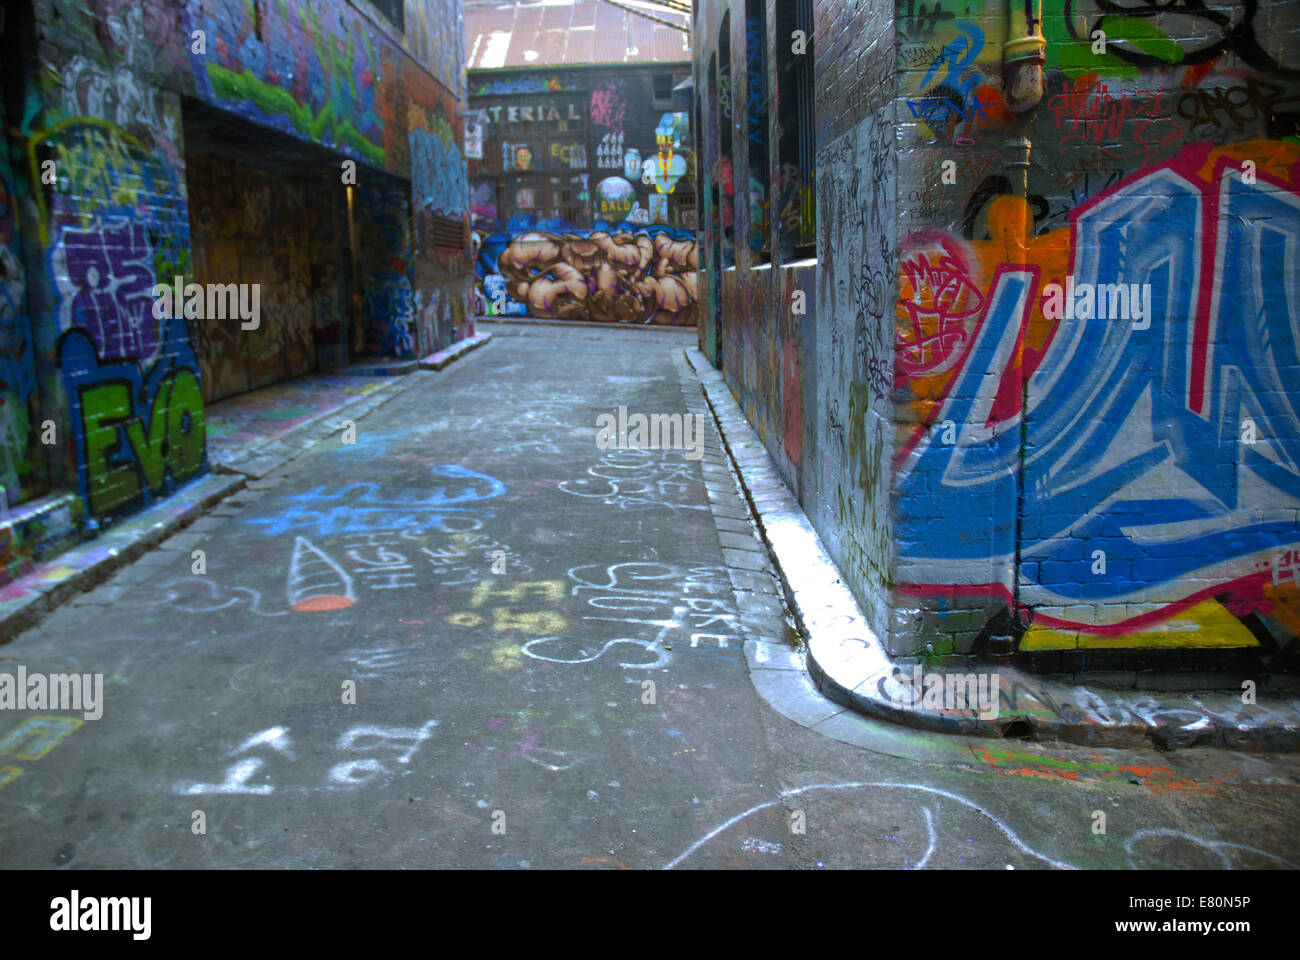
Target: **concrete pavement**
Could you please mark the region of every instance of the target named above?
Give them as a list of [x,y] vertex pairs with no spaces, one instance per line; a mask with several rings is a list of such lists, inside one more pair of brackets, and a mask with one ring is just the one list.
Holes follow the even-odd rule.
[[[822,697],[809,680],[779,585],[734,482],[695,374],[683,356],[694,336],[658,329],[608,331],[501,325],[492,342],[439,374],[411,373],[412,386],[357,421],[356,443],[327,439],[261,477],[181,533],[0,649],[0,671],[104,674],[103,717],[90,721],[73,711],[0,712],[0,863],[12,867],[842,868],[1289,867],[1300,863],[1296,758],[1215,750],[1094,749],[946,735],[867,720]],[[596,449],[597,418],[622,408],[648,415],[701,415],[705,430],[700,460],[681,450]]]

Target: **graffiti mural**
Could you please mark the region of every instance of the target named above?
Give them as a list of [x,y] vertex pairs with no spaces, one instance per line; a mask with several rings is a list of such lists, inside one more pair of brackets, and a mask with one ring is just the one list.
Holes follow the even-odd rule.
[[[461,155],[462,35],[458,2],[409,3],[400,35],[345,3],[244,4],[235,0],[144,5],[122,0],[91,0],[71,8],[37,4],[15,22],[47,40],[26,67],[6,72],[5,128],[13,149],[0,158],[0,482],[9,506],[62,486],[81,495],[67,522],[114,517],[150,504],[206,469],[204,402],[312,371],[324,356],[333,367],[347,363],[355,319],[360,353],[434,350],[468,334],[469,245],[432,253],[419,244],[433,232],[416,212],[464,220],[469,214]],[[221,137],[255,139],[269,127],[359,162],[359,236],[368,246],[353,284],[343,264],[346,207],[336,165],[319,173],[333,180],[332,195],[308,177],[235,163],[224,151],[206,149],[215,110],[226,115]],[[152,289],[174,281],[259,284],[262,324],[248,331],[223,321],[155,316]],[[47,416],[59,439],[42,444],[37,432]],[[400,198],[376,183],[379,170],[402,189]],[[206,46],[191,44],[192,30],[203,30]],[[422,309],[433,317],[426,327],[416,321]]]
[[189,346],[183,318],[167,321],[166,341],[186,346],[152,365],[146,372],[134,358],[104,363],[93,339],[83,328],[73,328],[60,339],[60,355],[77,453],[78,489],[92,515],[101,516],[146,503],[197,473],[206,463],[203,405],[196,357]]
[[[1021,200],[994,142],[1008,130],[1007,98],[995,71],[997,11],[942,16],[923,7],[901,52],[909,110],[902,141],[909,147],[900,244],[892,385],[901,404],[894,467],[899,605],[924,612],[919,622],[954,639],[945,651],[965,651],[994,619],[1018,635],[1021,651],[1160,649],[1258,649],[1266,655],[1285,649],[1298,632],[1297,595],[1286,565],[1300,536],[1294,517],[1300,486],[1300,428],[1296,418],[1294,270],[1288,267],[1300,230],[1295,141],[1299,62],[1288,62],[1282,22],[1262,41],[1253,22],[1264,5],[1136,4],[1072,0],[1043,19],[1047,58],[1042,97],[1030,116],[1028,189]],[[951,216],[962,232],[938,226]]]
[[48,215],[50,242],[46,267],[56,309],[58,361],[73,439],[77,489],[90,516],[101,516],[139,507],[200,472],[206,465],[199,369],[184,318],[170,321],[155,316],[151,291],[159,279],[185,275],[190,271],[188,219],[184,186],[162,155],[111,122],[88,117],[59,122],[31,141],[31,157],[37,144],[48,144],[62,173],[52,193]]
[[698,254],[694,237],[686,231],[652,227],[640,230],[613,228],[555,234],[536,231],[495,235],[484,241],[479,260],[486,299],[504,304],[505,311],[539,318],[627,323],[694,324],[696,315]]
[[450,127],[444,121],[443,128],[436,132],[413,130],[410,135],[412,184],[419,206],[433,213],[456,219],[464,217],[467,209],[468,193],[464,163]]
[[680,152],[683,142],[689,133],[689,122],[686,113],[666,113],[655,131],[658,150],[655,157],[644,161],[641,176],[661,194],[671,194],[676,188],[679,180],[688,173],[688,159]]
[[[36,445],[39,406],[33,331],[27,303],[26,272],[23,266],[18,204],[14,178],[6,151],[0,151],[0,487],[4,491],[0,499],[0,508],[14,505],[43,492],[46,481],[44,459]],[[0,562],[10,553],[8,543],[0,545]],[[5,119],[0,107],[0,123]]]
[[203,5],[193,24],[206,30],[208,53],[191,55],[199,91],[204,100],[248,119],[333,148],[381,167],[400,169],[404,146],[397,138],[397,50],[370,23],[343,5],[273,4],[255,8],[234,0],[213,0]]
[[[812,117],[790,106],[778,45],[769,64],[746,34],[747,110],[730,110],[741,72],[728,64],[726,17],[755,19],[755,3],[701,0],[696,15],[702,162],[717,186],[704,192],[701,241],[710,259],[701,340],[840,569],[885,648],[893,656],[970,657],[1007,635],[1031,669],[1131,668],[1140,663],[1292,669],[1297,659],[1300,457],[1295,255],[1300,238],[1300,21],[1284,3],[1076,0],[1042,7],[1041,47],[1016,5],[909,1],[815,61]],[[816,183],[817,257],[797,245],[804,198]],[[746,161],[753,182],[746,224],[732,222],[733,181]],[[773,144],[756,165],[741,145],[762,142],[764,110],[774,114]],[[771,271],[758,258],[762,201],[770,202]],[[818,28],[840,16],[836,2],[813,2]],[[812,125],[816,168],[808,168],[806,145],[804,122]],[[766,5],[779,31],[789,15],[780,3]]]
[[[1287,297],[1288,267],[1300,248],[1300,145],[1249,143],[1228,148],[1188,147],[1177,158],[1121,183],[1071,212],[1069,232],[1037,238],[1021,262],[1000,260],[980,244],[967,259],[952,239],[948,259],[906,272],[898,372],[903,378],[954,371],[927,424],[900,460],[899,492],[917,507],[903,523],[901,562],[912,590],[927,582],[977,584],[1014,569],[1019,548],[1019,581],[991,581],[988,588],[1037,611],[1034,623],[1108,638],[1216,600],[1236,615],[1296,617],[1296,583],[1276,569],[1300,543],[1300,432],[1293,372],[1300,364],[1296,317]],[[1045,288],[1070,278],[1080,290],[1091,284],[1117,301],[1120,284],[1149,284],[1153,291],[1150,315],[1108,316],[1104,306],[1053,320]],[[1252,183],[1243,178],[1243,157],[1270,158]],[[946,515],[940,545],[937,527],[922,518]],[[950,444],[933,424],[953,423]],[[1015,511],[1019,462],[1022,507]],[[1248,630],[1232,634],[1253,644]]]
[[365,352],[375,356],[414,357],[417,349],[415,303],[410,271],[409,200],[404,187],[395,183],[359,189],[359,206],[363,206],[367,215],[358,227],[361,266],[364,279],[361,295],[365,314]]
[[458,144],[458,104],[434,90],[420,87],[421,104],[413,103],[407,112],[411,146],[414,239],[410,269],[415,353],[422,357],[472,334],[470,299],[474,287],[470,258],[465,255],[463,245],[471,217],[478,218],[479,210],[472,210],[464,160]]

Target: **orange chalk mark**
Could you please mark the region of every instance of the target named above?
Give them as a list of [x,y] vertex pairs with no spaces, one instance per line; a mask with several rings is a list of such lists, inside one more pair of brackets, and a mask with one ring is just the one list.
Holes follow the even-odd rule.
[[353,606],[355,601],[347,597],[334,595],[324,595],[309,598],[292,605],[291,609],[296,612],[318,612],[343,609]]

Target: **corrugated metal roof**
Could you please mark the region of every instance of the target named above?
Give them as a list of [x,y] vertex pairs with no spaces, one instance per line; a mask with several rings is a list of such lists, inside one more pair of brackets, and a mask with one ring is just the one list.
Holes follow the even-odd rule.
[[[464,0],[467,49],[470,69],[511,68],[606,63],[680,62],[690,60],[689,35],[600,0]],[[618,0],[624,6],[637,8],[652,16],[690,28],[690,17],[642,0]]]

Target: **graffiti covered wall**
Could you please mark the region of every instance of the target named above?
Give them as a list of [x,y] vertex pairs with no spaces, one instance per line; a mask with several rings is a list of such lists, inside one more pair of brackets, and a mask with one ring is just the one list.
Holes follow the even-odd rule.
[[[900,49],[906,172],[899,189],[902,244],[893,377],[900,399],[901,442],[895,459],[900,607],[957,651],[977,647],[989,619],[1013,624],[1021,648],[1051,664],[1055,654],[1117,650],[1254,651],[1294,658],[1300,599],[1294,569],[1300,530],[1300,388],[1294,259],[1299,238],[1300,16],[1283,4],[1113,4],[1100,0],[1073,0],[1044,8],[1045,88],[1035,107],[1008,93],[1002,46],[1017,30],[992,5],[976,16],[944,3],[899,20],[908,35]],[[1013,133],[1033,144],[1023,194],[1000,148]]]
[[[29,312],[17,185],[6,151],[0,149],[0,482],[5,507],[15,505],[43,493],[47,483],[47,469],[44,456],[38,445],[40,398],[37,389],[34,333]],[[3,100],[0,96],[0,126],[5,122]]]
[[[1005,4],[899,3],[892,6],[815,3],[817,263],[786,266],[776,243],[771,271],[755,269],[738,243],[735,269],[714,269],[712,229],[702,232],[704,290],[720,296],[722,363],[728,382],[893,655],[980,655],[993,637],[1011,636],[1024,662],[1042,670],[1159,661],[1198,666],[1240,662],[1239,653],[1278,667],[1296,663],[1300,548],[1300,364],[1295,261],[1300,233],[1300,16],[1286,4],[1117,4],[1096,0],[1043,4],[1043,82],[1014,54],[1025,25],[1008,21]],[[731,11],[731,50],[744,49],[746,3],[702,3],[696,72],[707,70],[723,12]],[[735,235],[752,235],[761,206],[739,204]],[[747,79],[735,56],[730,85],[744,98]],[[731,116],[734,143],[745,144],[747,117]],[[792,293],[810,288],[804,316],[793,310]],[[779,196],[781,170],[772,162],[772,196]],[[703,165],[722,165],[705,142]]]
[[[358,352],[431,352],[466,335],[471,264],[467,241],[468,201],[460,159],[464,89],[460,0],[409,5],[404,31],[347,3],[134,2],[91,0],[80,5],[22,4],[5,18],[3,88],[8,150],[0,160],[0,480],[9,506],[64,488],[78,493],[79,521],[115,519],[163,496],[206,470],[203,402],[346,360],[350,342],[347,264],[339,249],[346,222],[341,160],[357,164],[361,235],[397,238],[360,266],[356,311],[366,320]],[[269,127],[298,140],[334,185],[336,203],[312,205],[298,173],[278,175],[201,152],[187,157],[187,125],[200,110],[220,116],[247,141]],[[176,280],[260,285],[263,324],[257,328],[155,312],[153,288]],[[419,244],[418,210],[459,224],[438,248]],[[36,429],[48,419],[50,441],[41,444]]]
[[[256,12],[238,0],[203,0],[201,21],[216,38],[215,55],[191,56],[199,96],[212,105],[334,151],[361,164],[357,185],[369,203],[358,208],[362,234],[383,244],[380,251],[364,245],[356,308],[365,318],[365,332],[348,331],[354,352],[401,357],[429,354],[471,334],[467,321],[472,277],[467,235],[469,208],[461,149],[465,90],[462,4],[456,0],[404,4],[404,30],[343,4],[287,3]],[[400,211],[387,178],[366,178],[365,164],[411,182]],[[414,246],[405,226],[399,229],[394,217],[413,222]],[[441,235],[435,242],[435,220],[442,223]]]
[[557,234],[535,231],[495,234],[483,241],[478,260],[486,298],[508,315],[525,315],[537,318],[604,322],[691,325],[696,322],[698,253],[691,233],[664,227],[636,228],[626,223],[602,229],[573,231]]
[[471,82],[471,112],[482,134],[469,166],[477,229],[486,230],[555,224],[589,229],[596,220],[615,222],[625,219],[639,227],[655,223],[694,230],[695,157],[686,100],[661,90],[685,65],[665,63],[647,67],[612,70],[568,67],[550,74],[497,76],[494,71],[477,72]]
[[40,6],[32,29],[57,29],[78,52],[63,60],[41,62],[41,92],[26,84],[22,201],[27,264],[39,264],[39,276],[29,271],[27,286],[37,345],[37,369],[59,441],[49,447],[51,473],[77,490],[85,515],[106,518],[147,504],[203,470],[206,462],[198,367],[187,323],[154,316],[153,285],[191,275],[190,226],[178,95],[159,86],[184,65],[180,7],[157,10],[132,4],[103,2],[86,5],[53,24],[53,11]]
[[473,334],[474,268],[465,250],[470,218],[470,201],[462,149],[462,104],[431,83],[412,85],[408,117],[412,193],[410,217],[414,228],[411,275],[416,340],[421,357]]

